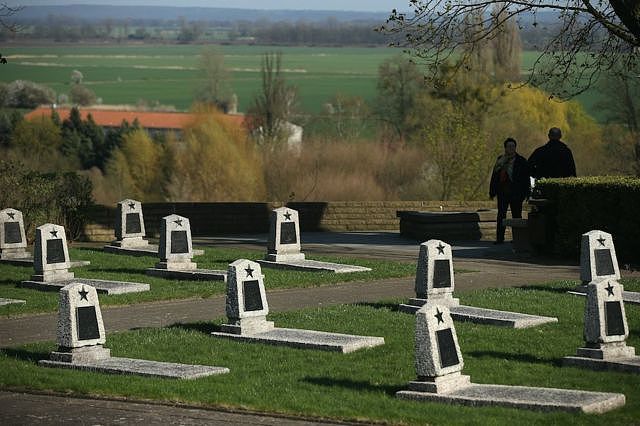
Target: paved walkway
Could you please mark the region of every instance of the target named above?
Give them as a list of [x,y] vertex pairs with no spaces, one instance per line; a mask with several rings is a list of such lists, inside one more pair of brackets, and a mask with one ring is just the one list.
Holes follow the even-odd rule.
[[[145,404],[2,392],[0,396],[0,424],[22,424],[29,423],[54,424],[63,422],[124,424],[142,421],[151,424],[322,424],[299,419],[287,419],[251,414],[242,414],[190,408],[167,407],[163,405]],[[552,261],[517,256],[512,252],[510,244],[493,245],[487,241],[453,246],[454,268],[470,271],[456,275],[456,293],[471,289],[531,285],[561,279],[579,279],[579,268],[574,265],[556,264]],[[408,298],[414,296],[413,278],[379,280],[371,282],[354,282],[329,286],[299,289],[270,290],[268,294],[270,311],[274,312],[344,303],[371,302],[397,297]],[[141,327],[163,327],[179,322],[183,323],[214,319],[225,316],[225,299],[223,295],[206,299],[193,299],[102,308],[106,329],[111,332]],[[396,232],[376,233],[308,233],[302,238],[303,251],[309,256],[324,254],[347,258],[351,256],[403,260],[415,262],[419,249],[417,243],[400,238]],[[0,318],[0,347],[8,347],[36,341],[55,340],[56,314],[42,314],[15,318]],[[255,248],[261,250],[265,247],[266,235],[196,238],[194,243],[204,245]],[[94,407],[93,418],[84,418],[88,406]]]

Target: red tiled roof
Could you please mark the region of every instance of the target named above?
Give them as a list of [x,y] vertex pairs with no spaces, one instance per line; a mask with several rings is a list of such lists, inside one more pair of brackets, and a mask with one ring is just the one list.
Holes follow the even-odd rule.
[[[156,129],[181,130],[188,124],[194,120],[195,115],[190,113],[168,112],[121,111],[115,110],[85,109],[80,109],[80,114],[83,120],[88,116],[86,115],[91,114],[96,124],[102,127],[119,127],[124,119],[131,125],[136,118],[141,126],[148,129]],[[35,118],[44,116],[51,117],[51,107],[39,107],[25,115],[25,119],[29,120]],[[225,119],[240,126],[245,118],[241,115],[222,115]],[[61,120],[67,119],[70,114],[70,108],[55,108]]]

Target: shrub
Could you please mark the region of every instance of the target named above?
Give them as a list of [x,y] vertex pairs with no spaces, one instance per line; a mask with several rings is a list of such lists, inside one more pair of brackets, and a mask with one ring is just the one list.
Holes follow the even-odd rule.
[[579,178],[557,179],[545,179],[538,182],[535,187],[540,196],[554,202],[555,222],[556,230],[553,251],[559,255],[575,257],[579,256],[581,234],[594,229],[612,233],[619,261],[636,262],[640,260],[640,253],[637,249],[640,236],[640,179],[631,177],[617,176],[594,176]]
[[55,92],[51,89],[45,86],[40,85],[30,81],[21,80],[17,80],[8,84],[5,89],[4,106],[18,108],[34,108],[41,104],[50,104],[54,102],[56,97]]
[[64,226],[69,239],[76,239],[81,237],[85,222],[85,210],[94,203],[91,196],[92,186],[89,180],[72,172],[62,173],[40,173],[25,168],[20,162],[0,160],[0,187],[8,190],[0,192],[0,205],[4,208],[11,207],[22,211],[25,222],[25,228],[28,238],[33,239],[36,227],[46,223],[53,223]]

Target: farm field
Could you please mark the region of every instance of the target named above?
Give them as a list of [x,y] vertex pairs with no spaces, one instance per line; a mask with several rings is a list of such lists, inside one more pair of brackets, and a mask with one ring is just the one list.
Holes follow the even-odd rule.
[[[141,100],[175,106],[179,110],[188,110],[200,80],[197,64],[202,45],[127,45],[84,45],[14,46],[4,47],[2,53],[10,61],[1,67],[0,81],[9,82],[18,79],[30,80],[49,86],[58,93],[68,93],[71,71],[78,70],[84,74],[84,81],[105,104],[134,104]],[[337,93],[362,96],[368,102],[375,100],[377,72],[380,63],[397,54],[400,50],[389,48],[338,47],[224,46],[219,46],[225,57],[225,66],[231,70],[231,85],[239,100],[239,111],[246,111],[255,93],[259,90],[261,57],[266,52],[278,50],[283,52],[283,67],[288,83],[297,86],[300,106],[304,112],[317,113],[328,100]],[[602,119],[596,106],[598,93],[592,90],[577,98],[595,118]],[[523,73],[535,59],[536,52],[523,52]]]

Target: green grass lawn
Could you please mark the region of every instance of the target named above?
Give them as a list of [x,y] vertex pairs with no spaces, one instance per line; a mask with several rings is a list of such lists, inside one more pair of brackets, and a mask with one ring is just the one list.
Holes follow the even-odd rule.
[[[221,321],[174,325],[168,328],[148,329],[108,334],[107,345],[118,356],[230,367],[231,374],[188,381],[121,376],[37,367],[37,360],[45,358],[56,347],[53,342],[36,344],[0,351],[0,387],[6,389],[31,389],[69,394],[141,398],[206,406],[243,408],[271,412],[409,424],[545,424],[636,424],[640,418],[640,375],[592,371],[559,366],[561,357],[573,354],[582,343],[584,299],[566,293],[576,282],[564,281],[533,287],[475,291],[459,294],[462,303],[558,317],[560,323],[520,330],[455,322],[465,364],[464,373],[470,375],[473,382],[551,387],[624,393],[627,401],[625,407],[603,415],[572,414],[555,412],[548,413],[492,407],[475,408],[452,405],[397,400],[393,393],[406,387],[407,382],[415,378],[413,341],[414,317],[396,311],[398,300],[371,304],[345,305],[269,315],[277,326],[302,328],[385,337],[386,344],[380,347],[344,354],[244,343],[208,337]],[[630,330],[629,345],[640,347],[640,307],[625,304]]]
[[[106,306],[111,305],[120,305],[162,300],[193,298],[204,298],[224,293],[227,289],[225,283],[218,281],[195,281],[173,280],[147,276],[144,269],[154,266],[158,259],[151,256],[139,257],[127,256],[105,253],[99,248],[71,248],[70,255],[73,260],[90,260],[92,265],[73,269],[76,277],[149,283],[151,287],[151,291],[118,295],[101,296],[101,303]],[[373,271],[342,274],[326,272],[310,272],[263,269],[266,290],[279,288],[310,287],[359,280],[371,281],[377,279],[411,276],[415,274],[415,263],[357,259],[348,259],[349,263],[369,267]],[[53,312],[57,310],[58,297],[57,292],[47,292],[17,287],[21,281],[29,279],[33,272],[33,267],[0,264],[0,297],[26,300],[27,304],[13,304],[0,307],[0,316],[44,312]],[[193,259],[201,269],[221,269],[226,271],[229,263],[241,258],[256,260],[264,258],[264,252],[224,248],[223,249],[206,247],[204,256],[198,256]],[[313,256],[314,259],[342,263],[346,263],[344,258]]]

